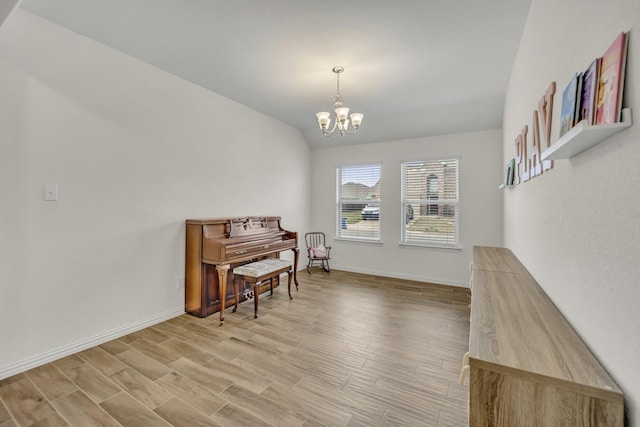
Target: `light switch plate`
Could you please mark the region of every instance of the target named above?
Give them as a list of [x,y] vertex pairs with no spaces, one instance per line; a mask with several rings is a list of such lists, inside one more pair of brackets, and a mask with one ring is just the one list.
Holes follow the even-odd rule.
[[54,184],[45,184],[44,187],[44,200],[47,201],[57,201],[58,199],[58,185]]

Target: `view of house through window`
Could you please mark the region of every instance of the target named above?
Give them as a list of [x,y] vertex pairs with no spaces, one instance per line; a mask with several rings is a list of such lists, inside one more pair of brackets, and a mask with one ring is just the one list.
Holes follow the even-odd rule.
[[380,240],[380,217],[381,199],[380,194],[381,164],[346,166],[337,169],[337,236],[341,238],[363,240]]
[[459,247],[459,221],[458,162],[457,158],[433,161],[408,162],[402,163],[402,208],[405,213],[402,220],[402,243],[429,246],[452,247]]

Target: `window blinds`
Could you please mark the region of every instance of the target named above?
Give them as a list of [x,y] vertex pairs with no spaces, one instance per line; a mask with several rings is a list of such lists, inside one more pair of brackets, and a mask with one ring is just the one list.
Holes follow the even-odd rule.
[[341,238],[359,240],[369,240],[380,241],[381,196],[380,192],[381,176],[381,164],[367,165],[345,166],[337,169],[337,230],[336,235]]
[[459,163],[458,159],[446,159],[442,160],[407,162],[402,164],[402,172],[401,209],[405,213],[402,217],[402,235],[401,242],[405,244],[445,247],[459,247]]

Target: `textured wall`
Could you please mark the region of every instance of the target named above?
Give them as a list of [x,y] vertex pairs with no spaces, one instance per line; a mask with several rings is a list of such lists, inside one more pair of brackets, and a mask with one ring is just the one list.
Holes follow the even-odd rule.
[[[505,243],[525,265],[625,392],[627,408],[632,425],[640,425],[640,417],[637,413],[640,396],[640,337],[638,333],[640,296],[638,281],[640,274],[640,223],[637,216],[640,211],[640,172],[638,168],[640,127],[634,126],[569,160],[557,160],[552,170],[505,193]],[[621,31],[631,31],[624,105],[631,108],[637,118],[640,86],[640,3],[635,0],[614,0],[610,2],[534,0],[511,77],[505,105],[503,150],[505,160],[515,156],[514,140],[525,124],[531,125],[532,112],[551,81],[557,81],[553,118],[552,141],[558,140],[562,93],[574,73],[585,70],[596,57],[601,56]]]
[[[381,208],[381,229],[382,243],[357,243],[334,240],[332,244],[332,264],[346,270],[468,287],[469,275],[468,264],[472,256],[472,245],[502,245],[502,199],[498,186],[503,178],[503,169],[500,143],[502,135],[500,130],[485,131],[355,146],[336,146],[312,150],[312,225],[316,228],[335,238],[336,220],[336,168],[345,165],[382,163]],[[460,180],[460,226],[461,250],[400,246],[401,230],[401,165],[402,161],[435,160],[443,158],[459,158]]]
[[[184,222],[186,218],[279,214],[284,227],[302,232],[308,227],[310,149],[298,131],[289,126],[64,29],[17,8],[0,29],[0,176],[2,180],[0,205],[0,334],[3,344],[0,354],[0,374],[8,375],[26,363],[150,319],[178,313],[183,307],[183,290],[177,289],[178,278],[184,275]],[[59,185],[59,201],[43,202],[43,184]]]

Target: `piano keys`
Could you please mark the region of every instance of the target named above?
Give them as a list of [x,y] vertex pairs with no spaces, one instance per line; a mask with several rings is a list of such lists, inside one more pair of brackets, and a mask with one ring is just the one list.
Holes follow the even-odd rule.
[[[294,253],[294,281],[297,287],[297,269],[299,254],[296,232],[283,229],[280,224],[281,217],[272,216],[268,217],[249,217],[198,219],[186,219],[185,289],[185,312],[198,317],[205,317],[219,310],[221,325],[224,321],[224,309],[234,303],[233,284],[233,268],[265,258],[279,258],[280,252],[291,249]],[[260,292],[266,291],[270,287],[266,285]]]

